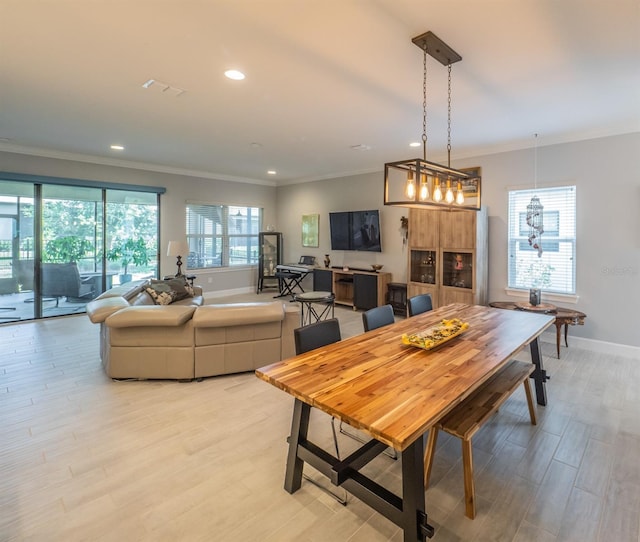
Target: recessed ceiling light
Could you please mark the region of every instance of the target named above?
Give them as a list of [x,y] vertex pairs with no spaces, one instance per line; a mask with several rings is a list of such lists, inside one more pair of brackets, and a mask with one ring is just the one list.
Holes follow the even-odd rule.
[[411,142],[410,145],[410,147],[417,147],[421,146],[421,143],[419,142]]
[[224,72],[225,76],[230,79],[235,80],[243,80],[245,77],[244,73],[240,72],[239,70],[231,69]]
[[268,170],[267,173],[269,175],[275,175],[278,173],[274,170]]
[[119,151],[124,150],[124,146],[115,144],[113,145],[112,145],[109,147],[113,150],[117,150]]

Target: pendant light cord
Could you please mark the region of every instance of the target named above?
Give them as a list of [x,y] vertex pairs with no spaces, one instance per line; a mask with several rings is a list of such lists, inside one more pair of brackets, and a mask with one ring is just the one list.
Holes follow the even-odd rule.
[[448,64],[448,137],[447,141],[448,167],[451,168],[451,107],[451,70],[452,68],[451,64]]
[[534,191],[537,191],[537,160],[538,142],[537,144],[538,133],[534,133],[534,143],[535,141],[534,150]]
[[423,48],[423,130],[422,134],[423,154],[423,160],[426,161],[427,143],[427,134],[426,130],[427,118],[427,53],[427,44],[425,40]]

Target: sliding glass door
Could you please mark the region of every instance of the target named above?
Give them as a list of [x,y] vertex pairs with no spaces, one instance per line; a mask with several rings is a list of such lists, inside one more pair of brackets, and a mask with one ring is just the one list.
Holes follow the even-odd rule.
[[106,243],[107,275],[109,284],[121,284],[135,280],[156,277],[159,268],[158,221],[158,203],[156,194],[150,193],[115,190],[106,190]]
[[34,318],[34,260],[35,256],[34,223],[35,210],[34,185],[14,182],[2,182],[0,193],[0,323],[4,323]]
[[157,192],[149,192],[42,182],[14,182],[0,180],[0,323],[84,312],[86,303],[114,285],[145,278],[156,278],[158,267],[159,196]]

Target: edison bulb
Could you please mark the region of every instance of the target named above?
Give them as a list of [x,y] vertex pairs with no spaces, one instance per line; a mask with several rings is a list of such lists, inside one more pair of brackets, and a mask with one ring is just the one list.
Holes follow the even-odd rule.
[[424,201],[428,200],[429,196],[428,184],[426,175],[422,175],[421,178],[419,197],[420,201]]
[[450,204],[453,203],[454,199],[454,195],[452,190],[451,183],[450,179],[448,179],[446,185],[446,190],[445,199],[446,203]]
[[462,205],[464,204],[464,195],[462,189],[461,183],[459,180],[457,184],[456,202],[457,204]]
[[407,175],[407,180],[405,190],[405,194],[407,198],[412,200],[415,199],[416,188],[413,171],[409,171]]
[[439,179],[436,179],[436,183],[433,195],[433,201],[438,202],[442,201],[443,195],[442,196],[442,191],[440,187],[440,183]]

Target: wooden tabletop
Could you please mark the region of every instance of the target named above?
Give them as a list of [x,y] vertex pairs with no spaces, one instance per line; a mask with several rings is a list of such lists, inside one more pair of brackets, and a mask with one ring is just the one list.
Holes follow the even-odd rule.
[[[400,451],[404,450],[444,415],[493,374],[520,350],[554,322],[554,316],[516,311],[507,311],[488,307],[453,304],[416,316],[256,370],[257,376],[308,404],[366,432],[378,440]],[[421,331],[449,318],[459,318],[469,323],[469,330],[431,352],[401,344],[401,334]]]
[[[586,313],[572,309],[564,308],[549,304],[542,304],[544,310],[560,319],[575,319],[576,323],[583,324],[586,317]],[[520,304],[513,302],[505,301],[507,302],[492,302],[489,304],[491,307],[514,310],[531,310],[536,308],[534,307],[528,307],[527,304]]]

